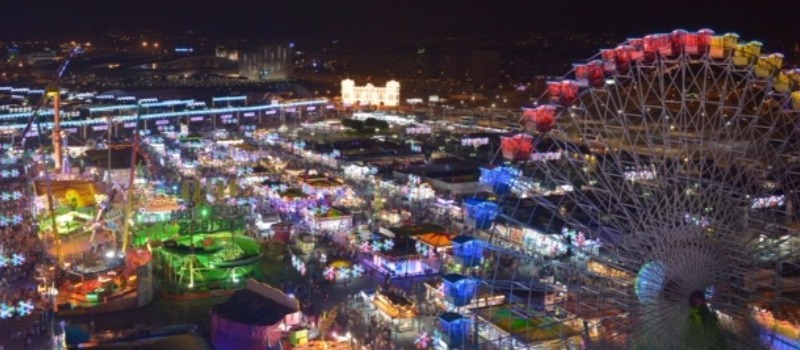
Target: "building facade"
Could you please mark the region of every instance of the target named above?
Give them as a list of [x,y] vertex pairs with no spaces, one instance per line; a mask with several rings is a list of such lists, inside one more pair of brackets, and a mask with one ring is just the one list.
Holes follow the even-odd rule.
[[249,80],[285,80],[290,78],[293,70],[292,53],[292,44],[283,42],[260,47],[254,50],[248,51],[241,50],[238,52],[239,70],[239,76],[247,78]]
[[356,86],[354,81],[350,79],[346,79],[341,82],[341,90],[342,102],[346,104],[373,105],[377,106],[394,107],[399,105],[400,97],[400,86],[399,82],[392,80],[388,81],[384,87],[377,87],[369,83],[363,86]]

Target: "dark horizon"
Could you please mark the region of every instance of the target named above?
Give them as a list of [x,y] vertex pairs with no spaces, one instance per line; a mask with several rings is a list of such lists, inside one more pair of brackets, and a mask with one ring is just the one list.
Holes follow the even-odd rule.
[[378,4],[361,0],[345,1],[323,1],[309,0],[253,2],[249,1],[191,2],[180,0],[143,0],[130,2],[83,0],[79,2],[57,2],[50,4],[19,2],[10,7],[14,14],[8,14],[0,24],[0,36],[5,40],[90,38],[112,30],[133,31],[151,31],[180,36],[192,30],[197,36],[215,38],[245,38],[249,39],[305,37],[323,39],[339,39],[365,41],[514,34],[560,31],[614,33],[622,37],[681,29],[692,30],[707,28],[720,32],[736,31],[745,39],[763,40],[768,46],[771,40],[800,42],[800,27],[794,25],[793,3],[787,0],[767,1],[763,4],[749,3],[743,5],[729,2],[676,0],[670,2],[618,1],[614,4],[585,3],[572,0],[545,3],[509,1],[490,2],[441,0],[437,1],[407,0],[403,2]]

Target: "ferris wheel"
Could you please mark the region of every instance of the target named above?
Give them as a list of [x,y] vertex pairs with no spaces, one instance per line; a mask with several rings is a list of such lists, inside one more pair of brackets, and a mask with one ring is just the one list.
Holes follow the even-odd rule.
[[[521,122],[528,132],[503,139],[505,166],[488,171],[492,190],[504,189],[484,230],[488,236],[479,290],[486,295],[504,295],[507,303],[476,313],[480,321],[495,328],[473,325],[476,340],[497,348],[746,349],[799,347],[800,306],[800,215],[800,70],[783,70],[781,54],[763,54],[760,41],[742,42],[736,34],[717,35],[706,29],[694,32],[680,30],[631,39],[578,65],[559,81],[549,82],[546,94],[523,114]],[[480,211],[476,208],[472,216],[480,226]]]

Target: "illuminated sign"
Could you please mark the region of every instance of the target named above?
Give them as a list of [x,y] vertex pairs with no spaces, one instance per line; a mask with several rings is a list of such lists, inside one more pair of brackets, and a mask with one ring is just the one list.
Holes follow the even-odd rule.
[[781,207],[785,205],[785,195],[773,195],[771,196],[763,197],[754,199],[751,206],[753,209],[774,208]]
[[247,97],[245,96],[225,96],[221,97],[213,97],[212,100],[214,102],[235,101],[246,101]]
[[157,120],[156,123],[156,125],[167,125],[171,122],[168,120]]
[[488,145],[489,143],[489,138],[487,137],[484,137],[480,138],[466,138],[461,140],[461,145],[464,146],[475,146],[475,147],[483,145]]
[[93,130],[95,131],[108,130],[108,125],[96,125],[98,126],[93,126],[92,129]]
[[406,133],[409,134],[428,134],[432,133],[432,129],[429,127],[422,126],[424,127],[410,127],[406,129]]
[[277,111],[273,110],[272,110],[265,111],[264,115],[273,115],[277,114]]
[[201,116],[196,116],[198,117],[192,117],[190,118],[190,122],[200,122],[204,121],[205,117]]
[[308,111],[312,111],[316,110],[316,107],[312,106],[310,106],[305,109]]
[[135,128],[136,126],[136,122],[127,122],[129,123],[124,123],[124,128]]
[[633,170],[630,170],[623,173],[625,180],[636,181],[641,181],[652,180],[657,178],[657,172],[653,169],[637,169]]
[[530,160],[534,161],[548,161],[557,160],[561,158],[562,154],[561,150],[556,152],[551,152],[535,153],[531,154]]
[[245,117],[254,117],[256,115],[255,112],[247,112],[242,115]]

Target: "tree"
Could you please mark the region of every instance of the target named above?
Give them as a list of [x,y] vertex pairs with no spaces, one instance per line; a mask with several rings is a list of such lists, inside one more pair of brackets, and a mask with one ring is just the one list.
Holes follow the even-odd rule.
[[365,129],[365,124],[363,121],[357,120],[351,120],[350,124],[352,124],[349,127],[357,131],[361,131]]
[[372,117],[368,118],[364,121],[364,126],[368,128],[376,128],[379,122],[378,120]]
[[383,130],[385,130],[389,129],[389,125],[388,122],[381,120],[382,121],[377,121],[377,122],[374,127]]

